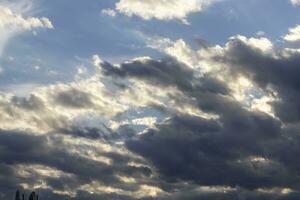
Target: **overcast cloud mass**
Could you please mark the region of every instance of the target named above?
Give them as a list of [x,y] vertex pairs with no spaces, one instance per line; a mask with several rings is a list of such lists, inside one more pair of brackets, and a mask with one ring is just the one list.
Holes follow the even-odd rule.
[[300,199],[300,21],[300,0],[253,0],[249,1],[229,0],[74,0],[1,0],[0,6],[0,199],[12,199],[17,188],[27,194],[34,189],[42,200],[214,200],[296,200]]

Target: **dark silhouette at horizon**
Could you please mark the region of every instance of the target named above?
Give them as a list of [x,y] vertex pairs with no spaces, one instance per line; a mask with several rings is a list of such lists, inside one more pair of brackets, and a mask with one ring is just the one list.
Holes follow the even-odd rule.
[[[22,199],[21,199],[21,195],[19,190],[17,190],[15,196],[15,200],[20,200],[25,200],[25,195],[23,192],[22,196]],[[39,196],[33,191],[29,196],[28,200],[39,200]]]

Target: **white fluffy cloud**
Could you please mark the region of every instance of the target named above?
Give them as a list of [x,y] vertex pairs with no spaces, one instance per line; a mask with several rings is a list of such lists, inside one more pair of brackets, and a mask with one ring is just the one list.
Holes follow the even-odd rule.
[[180,20],[185,23],[188,23],[187,18],[189,14],[203,11],[203,9],[210,5],[219,0],[188,0],[190,1],[182,0],[142,0],[144,1],[136,0],[120,0],[116,5],[116,9],[117,11],[126,15],[131,16],[135,15],[140,17],[145,20],[149,20],[154,18],[160,20],[166,21],[176,19]]
[[18,33],[25,31],[32,31],[38,29],[53,29],[54,27],[52,23],[48,18],[44,17],[39,18],[33,17],[24,17],[24,15],[26,15],[32,11],[30,11],[31,7],[29,3],[26,7],[20,4],[22,3],[1,4],[0,2],[0,27],[1,31],[0,36],[0,56],[2,52],[2,51],[6,44],[9,39]]
[[300,41],[300,25],[295,26],[297,27],[291,28],[290,27],[289,32],[288,34],[284,36],[284,38],[286,41],[293,42]]
[[289,1],[293,4],[292,5],[296,6],[300,5],[300,0],[291,0]]
[[198,66],[199,59],[195,52],[191,48],[188,44],[186,44],[184,40],[180,39],[176,41],[172,41],[171,39],[167,38],[157,37],[151,38],[151,37],[140,34],[141,37],[145,39],[146,43],[146,46],[149,48],[155,49],[162,52],[167,54],[175,58],[181,62],[192,68],[194,68]]
[[35,28],[45,28],[52,29],[54,28],[51,22],[48,18],[44,17],[40,18],[30,17],[28,18],[24,18],[22,15],[14,13],[13,12],[10,8],[4,7],[0,7],[0,28],[12,30],[10,29],[20,29],[31,30]]

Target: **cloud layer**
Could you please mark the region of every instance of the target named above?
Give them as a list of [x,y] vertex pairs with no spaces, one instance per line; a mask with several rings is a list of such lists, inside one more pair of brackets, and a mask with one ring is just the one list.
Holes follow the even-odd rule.
[[[268,38],[247,38],[239,35],[230,38],[224,46],[207,46],[195,51],[181,40],[166,48],[166,53],[171,53],[170,48],[179,53],[181,48],[188,49],[184,56],[170,57],[160,60],[148,58],[138,58],[116,65],[103,61],[97,55],[92,58],[97,72],[88,78],[77,80],[72,83],[55,85],[38,88],[28,97],[3,94],[0,101],[1,117],[0,145],[1,149],[1,169],[0,179],[6,180],[6,187],[11,188],[20,187],[24,189],[39,188],[40,192],[48,195],[48,199],[58,198],[89,199],[109,199],[113,198],[128,199],[213,199],[217,198],[228,199],[250,198],[260,199],[271,198],[286,199],[298,197],[299,167],[297,160],[300,149],[298,142],[298,125],[300,118],[298,102],[298,66],[300,55],[296,49],[277,49]],[[184,64],[180,59],[187,60],[189,55],[193,58],[197,66]],[[138,113],[145,112],[141,117]]]
[[[60,199],[87,200],[105,199],[138,200],[171,200],[222,199],[227,200],[253,199],[258,200],[273,199],[280,200],[299,199],[300,165],[298,161],[300,150],[299,134],[300,116],[300,85],[299,76],[300,50],[296,47],[299,40],[299,26],[290,29],[281,42],[287,42],[288,47],[281,46],[264,36],[248,37],[241,35],[234,35],[221,45],[214,45],[202,40],[195,45],[191,45],[183,39],[173,40],[168,38],[152,37],[144,38],[146,47],[157,50],[161,53],[161,58],[137,57],[116,63],[103,60],[98,54],[90,57],[80,65],[73,80],[34,87],[28,94],[19,95],[12,92],[0,92],[0,198],[9,199],[17,187],[28,192],[34,189],[46,200]],[[154,19],[163,20],[180,20],[186,23],[189,14],[199,12],[216,1],[166,1],[162,0],[152,1],[121,0],[116,5],[116,10],[105,9],[101,13],[115,17],[117,12],[130,16],[136,15],[146,20]],[[3,41],[20,32],[54,28],[49,18],[32,17],[23,6],[11,6],[9,3],[0,8],[0,28],[7,30],[3,36]]]

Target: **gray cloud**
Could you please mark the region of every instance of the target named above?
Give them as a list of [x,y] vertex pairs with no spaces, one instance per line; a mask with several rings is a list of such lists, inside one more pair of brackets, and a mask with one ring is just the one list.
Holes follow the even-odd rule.
[[169,86],[176,87],[180,90],[184,92],[193,92],[197,91],[206,92],[210,92],[224,94],[228,94],[228,89],[226,85],[218,80],[211,77],[197,77],[194,71],[184,64],[179,62],[172,58],[167,58],[163,60],[155,60],[151,59],[142,61],[138,60],[121,64],[121,67],[116,67],[110,64],[111,63],[106,63],[101,66],[104,72],[104,74],[112,76],[123,77],[123,78],[130,77],[140,79],[159,86],[160,87],[165,87]]
[[[201,72],[170,57],[161,60],[147,59],[137,59],[114,65],[100,60],[97,65],[102,71],[90,79],[69,84],[62,84],[43,88],[27,97],[1,96],[0,102],[2,129],[0,133],[0,180],[7,180],[0,193],[4,198],[13,188],[20,187],[26,190],[33,187],[42,180],[47,185],[39,190],[48,199],[151,199],[299,199],[299,168],[298,157],[300,153],[299,134],[299,125],[300,109],[297,103],[300,99],[298,93],[299,88],[298,73],[299,53],[289,49],[277,49],[266,40],[246,39],[235,37],[217,51],[211,45],[200,50],[209,54],[203,62],[222,66],[225,72],[215,71]],[[254,89],[241,94],[251,98],[261,95],[274,95],[274,100],[268,103],[275,113],[262,112],[247,106],[246,98],[236,99],[235,92],[241,87],[238,82],[241,77],[246,79]],[[145,126],[138,135],[133,123]],[[99,120],[92,118],[85,118],[91,114],[104,117]],[[88,125],[81,123],[80,118],[92,123]],[[22,122],[26,128],[21,129],[16,122]],[[8,119],[14,119],[16,123],[7,123]]]
[[[128,186],[124,185],[117,176],[118,175],[133,177],[137,179],[145,179],[145,184],[147,183],[146,178],[152,173],[150,167],[136,166],[129,166],[128,162],[140,162],[128,154],[120,154],[116,152],[102,152],[98,150],[99,160],[92,159],[82,151],[74,152],[70,151],[73,147],[69,144],[63,142],[63,137],[57,135],[49,136],[42,135],[36,136],[26,133],[1,131],[0,138],[0,147],[1,151],[0,155],[1,163],[0,168],[2,169],[0,173],[0,178],[5,187],[9,189],[23,187],[26,191],[28,185],[29,189],[42,181],[47,185],[47,190],[52,191],[51,198],[54,198],[53,192],[58,191],[62,191],[68,193],[74,193],[77,200],[77,191],[81,190],[82,185],[88,185],[95,181],[100,182],[104,186],[114,188],[118,188],[125,191],[133,191],[138,190],[138,185],[132,184]],[[101,161],[101,156],[111,160],[113,164],[107,164]],[[27,172],[31,174],[26,176]],[[102,193],[110,193],[104,191]],[[85,148],[89,148],[87,145]]]
[[79,108],[83,108],[92,107],[93,105],[93,104],[90,98],[90,94],[87,93],[79,90],[73,89],[71,89],[67,91],[63,91],[57,94],[57,95],[55,98],[55,102],[61,105],[66,107]]
[[[208,185],[212,186],[223,185],[233,187],[237,186],[251,190],[258,190],[262,188],[291,188],[297,190],[298,179],[296,175],[298,173],[296,160],[298,149],[297,136],[282,126],[284,122],[298,122],[297,105],[298,82],[297,75],[299,58],[298,54],[284,55],[284,50],[278,49],[277,56],[272,55],[257,47],[246,43],[236,37],[230,41],[221,56],[215,55],[215,61],[227,65],[233,79],[244,76],[251,80],[266,92],[277,92],[281,100],[275,101],[272,105],[279,119],[274,118],[268,114],[244,108],[242,103],[232,98],[229,87],[225,82],[221,82],[209,76],[209,84],[205,85],[207,78],[196,78],[195,74],[186,66],[171,60],[171,67],[165,66],[163,61],[146,61],[142,62],[136,61],[115,67],[106,63],[103,68],[106,75],[140,79],[163,88],[171,85],[176,87],[188,97],[194,99],[199,109],[216,114],[220,117],[213,121],[186,115],[174,117],[153,129],[148,130],[145,134],[127,142],[128,148],[151,161],[168,182],[192,181],[200,185]],[[267,195],[251,193],[248,198],[271,198]],[[280,111],[285,109],[286,118]],[[220,83],[217,87],[210,83]],[[291,149],[291,141],[293,141],[293,148]],[[283,149],[293,150],[288,152]],[[183,78],[178,74],[184,74]],[[191,73],[184,73],[185,70]]]
[[289,174],[286,167],[290,167],[277,162],[277,158],[272,156],[264,147],[279,140],[284,143],[287,141],[280,135],[280,124],[271,118],[265,115],[250,113],[244,113],[244,115],[235,115],[220,121],[210,121],[199,118],[184,116],[176,117],[157,127],[157,129],[150,130],[136,140],[129,141],[127,144],[130,149],[151,160],[168,181],[193,181],[201,185],[208,185],[212,186],[221,185],[229,186],[233,187],[238,186],[250,189],[277,187],[295,187],[298,180],[294,178],[293,174]]
[[[265,90],[271,88],[274,92],[278,93],[279,99],[273,103],[273,107],[276,114],[279,118],[285,122],[297,122],[300,118],[300,108],[297,102],[300,100],[299,96],[300,82],[298,76],[300,69],[298,65],[300,61],[300,55],[297,53],[285,53],[283,49],[276,52],[276,56],[262,53],[261,51],[248,45],[239,39],[236,39],[229,42],[228,47],[223,57],[216,58],[220,62],[226,63],[232,67],[231,69],[233,74],[241,74],[248,77]],[[290,54],[287,56],[283,54]]]

